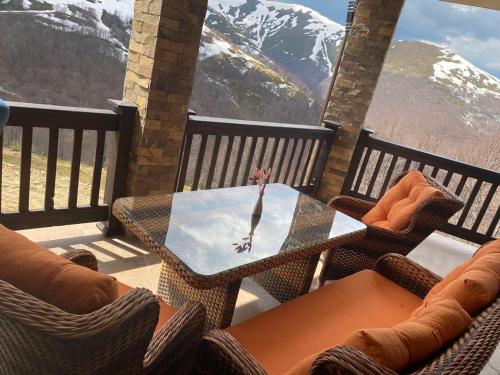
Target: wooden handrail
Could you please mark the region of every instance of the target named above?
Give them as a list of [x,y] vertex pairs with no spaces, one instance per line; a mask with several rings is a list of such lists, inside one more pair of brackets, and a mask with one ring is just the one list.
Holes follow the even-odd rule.
[[189,116],[188,125],[186,129],[186,134],[199,134],[203,133],[213,135],[253,136],[255,135],[272,137],[277,136],[282,136],[286,131],[296,136],[310,139],[315,138],[327,139],[335,137],[335,131],[324,127],[305,125],[252,121],[222,118],[195,116]]
[[189,115],[182,147],[182,152],[177,180],[177,191],[183,191],[187,186],[189,190],[206,189],[217,187],[244,185],[248,184],[248,177],[253,167],[271,167],[273,171],[271,181],[288,184],[302,191],[313,193],[317,188],[338,128],[337,124],[328,124],[328,127],[240,120]]
[[27,126],[45,128],[74,129],[97,130],[118,131],[119,129],[116,112],[109,110],[48,105],[28,103],[8,102],[11,110],[7,126],[20,126],[25,127]]
[[369,143],[373,149],[376,149],[381,151],[406,155],[414,161],[426,163],[426,165],[439,165],[441,169],[446,168],[458,172],[464,172],[471,175],[481,175],[482,180],[487,180],[493,182],[498,180],[499,176],[499,172],[471,165],[435,154],[411,148],[392,142],[379,139],[373,136],[373,131],[369,129],[363,129],[362,132],[366,134],[369,139]]
[[[136,107],[128,103],[112,100],[115,110],[108,110],[10,102],[10,116],[7,126],[22,128],[19,195],[18,210],[13,212],[1,212],[0,222],[10,228],[15,230],[57,225],[99,221],[111,219],[110,207],[115,200],[125,194],[125,190],[133,128],[135,119]],[[47,161],[43,209],[30,209],[31,166],[33,137],[35,127],[49,129],[48,136]],[[67,207],[54,208],[54,201],[58,152],[61,129],[73,130],[73,141]],[[97,137],[96,148],[92,150],[94,162],[91,186],[90,200],[82,205],[79,199],[80,170],[83,152],[83,134],[89,131],[95,133]],[[99,202],[101,177],[107,161],[107,176],[104,202]],[[111,220],[107,228],[117,229],[116,223]],[[107,160],[105,160],[106,144],[110,147]],[[4,143],[0,142],[0,156]],[[2,171],[0,167],[0,182],[2,177]],[[108,143],[104,140],[109,136]]]

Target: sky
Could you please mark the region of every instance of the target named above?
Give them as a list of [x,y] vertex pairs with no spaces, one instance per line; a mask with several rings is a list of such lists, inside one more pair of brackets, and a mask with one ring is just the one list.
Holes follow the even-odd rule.
[[[406,0],[398,25],[395,38],[406,40],[425,40],[444,45],[482,69],[495,76],[500,78],[500,11],[447,3],[439,0]],[[345,24],[345,17],[347,9],[347,0],[282,0],[285,2],[301,4],[311,8],[341,24]]]

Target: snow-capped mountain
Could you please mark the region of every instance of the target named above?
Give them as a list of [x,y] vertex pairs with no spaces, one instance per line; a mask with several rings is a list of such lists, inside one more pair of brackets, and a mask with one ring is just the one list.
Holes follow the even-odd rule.
[[[445,47],[425,41],[394,41],[387,57],[384,71],[398,77],[398,80],[391,80],[392,86],[397,86],[400,80],[399,86],[411,80],[415,85],[413,96],[421,102],[428,101],[441,103],[442,111],[449,111],[451,116],[468,126],[479,129],[487,127],[500,125],[500,80],[477,67]],[[416,87],[421,87],[421,93]]]
[[203,35],[203,40],[200,47],[200,59],[202,62],[213,58],[224,63],[224,69],[219,72],[214,71],[212,76],[206,78],[215,81],[215,76],[221,76],[222,84],[227,84],[227,70],[231,65],[242,77],[251,72],[259,72],[262,77],[267,78],[267,81],[262,82],[263,86],[269,89],[277,96],[284,94],[291,96],[304,89],[293,82],[289,80],[279,71],[279,67],[274,66],[273,62],[261,54],[257,53],[250,54],[239,46],[236,46],[221,37],[221,35],[208,28],[204,28]]
[[448,49],[438,46],[441,53],[437,61],[433,66],[434,74],[430,77],[434,81],[446,85],[451,89],[465,101],[470,102],[479,98],[485,95],[490,95],[500,97],[500,81],[489,73],[483,71]]
[[128,42],[130,31],[130,23],[133,13],[133,0],[15,0],[0,0],[0,13],[29,13],[33,15],[36,21],[55,29],[86,34],[97,35],[111,44],[120,54],[125,59],[128,48]]
[[205,26],[203,33],[191,105],[202,113],[209,115],[217,115],[218,108],[224,108],[225,117],[248,118],[256,115],[263,119],[286,122],[290,121],[290,111],[296,111],[293,122],[308,123],[313,114],[317,112],[320,101],[315,99],[315,94],[311,91],[296,78],[292,77],[285,69],[255,49],[250,49],[244,45],[237,46],[226,39],[224,35]]
[[265,0],[210,0],[205,25],[221,33],[234,44],[242,47],[250,53],[262,54],[285,68],[291,73],[300,78],[309,88],[314,90],[319,82],[330,75],[344,34],[344,28],[338,24],[310,9],[299,5]]

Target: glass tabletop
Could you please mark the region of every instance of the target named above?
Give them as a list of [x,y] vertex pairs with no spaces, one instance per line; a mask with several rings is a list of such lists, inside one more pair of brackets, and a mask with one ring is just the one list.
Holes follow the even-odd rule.
[[190,272],[204,276],[210,276],[298,249],[324,243],[341,236],[366,229],[364,224],[327,206],[320,202],[285,185],[279,184],[268,184],[260,206],[258,186],[248,186],[178,193],[153,197],[136,197],[119,199],[119,207],[130,220],[165,250],[171,252]]

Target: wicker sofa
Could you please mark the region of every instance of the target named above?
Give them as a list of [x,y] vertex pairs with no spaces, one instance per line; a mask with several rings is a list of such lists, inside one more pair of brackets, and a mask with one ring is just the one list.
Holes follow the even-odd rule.
[[[368,224],[366,236],[363,240],[357,241],[341,248],[332,249],[326,254],[323,267],[320,276],[320,284],[323,285],[326,280],[339,279],[366,268],[372,268],[379,257],[388,253],[395,253],[406,255],[424,240],[428,236],[443,225],[458,211],[464,206],[464,202],[458,197],[431,177],[423,175],[428,184],[442,192],[442,197],[427,199],[418,206],[410,223],[405,229],[396,231]],[[332,207],[359,220],[377,204],[348,196],[341,195],[332,199],[328,204]],[[414,171],[405,171],[395,178],[390,185],[391,188],[398,184],[405,176]]]
[[[162,320],[159,301],[149,290],[138,288],[134,289],[122,286],[126,292],[110,304],[89,314],[77,315],[65,312],[18,289],[9,283],[0,280],[0,329],[1,333],[0,354],[0,374],[132,374],[155,373],[184,374],[189,372],[201,337],[205,319],[205,312],[202,306],[196,303],[188,303],[173,314],[161,327],[158,319]],[[75,263],[97,271],[97,262],[92,253],[82,250],[72,250],[61,255]]]
[[[259,352],[259,359],[250,353],[249,346],[239,330],[233,328],[211,331],[203,340],[199,351],[196,370],[200,374],[250,374],[254,375],[275,374],[302,374],[305,372],[271,370],[265,349],[269,346],[267,340],[274,340],[272,345],[281,347],[272,354],[277,361],[298,349],[286,345],[286,341],[275,340],[274,335],[280,330],[280,326],[285,329],[282,339],[294,341],[296,346],[307,346],[311,336],[317,339],[322,333],[315,324],[328,309],[317,311],[311,308],[309,317],[298,313],[297,308],[301,302],[312,304],[314,297],[309,296],[314,292],[260,315],[270,315],[278,309],[287,310],[274,325],[257,326],[266,320],[258,316],[252,320],[239,324],[248,327],[246,334],[252,335],[257,331],[261,335],[263,350],[254,345],[251,350],[254,354]],[[462,334],[422,362],[404,369],[401,373],[412,374],[478,374],[487,362],[500,341],[500,299],[498,293],[491,303],[479,313],[472,316],[472,322]],[[334,346],[320,354],[316,353],[305,373],[316,374],[359,374],[394,375],[396,372],[382,365],[360,351],[348,346]],[[441,278],[405,257],[398,254],[388,254],[381,257],[376,263],[373,271],[391,281],[421,301]],[[367,295],[365,300],[360,301],[361,311],[351,311],[357,320],[362,315],[375,314],[378,307],[372,308],[373,300]],[[329,317],[334,317],[338,314],[349,314],[331,300],[325,300],[323,295],[322,304],[335,310]],[[293,325],[302,325],[315,332],[298,332]],[[408,297],[401,293],[400,304],[408,304]],[[342,280],[319,289],[331,288]],[[392,303],[390,298],[383,303]],[[383,294],[374,298],[384,298]],[[340,330],[345,328],[335,326]],[[324,329],[328,328],[323,324]]]

